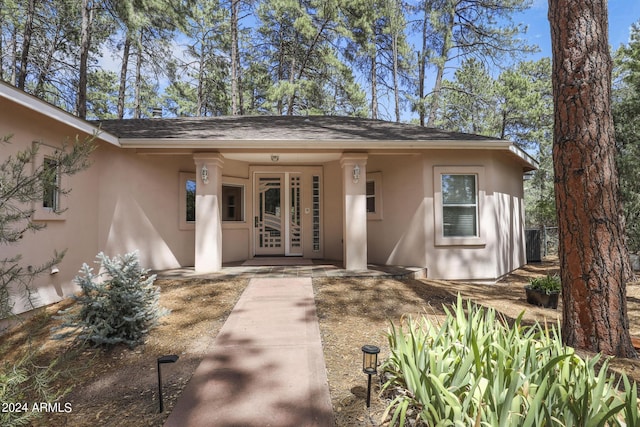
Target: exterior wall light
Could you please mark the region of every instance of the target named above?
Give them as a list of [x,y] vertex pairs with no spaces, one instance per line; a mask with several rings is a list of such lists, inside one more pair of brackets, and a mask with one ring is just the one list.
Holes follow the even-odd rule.
[[50,275],[54,275],[58,273],[59,273],[59,269],[57,265],[53,265],[51,268],[50,273]]
[[164,408],[163,407],[162,381],[161,378],[161,367],[160,369],[161,364],[171,363],[175,363],[179,359],[179,355],[166,355],[158,358],[157,361],[158,386],[159,398],[159,412],[162,413]]
[[370,406],[371,380],[371,376],[377,373],[377,364],[378,354],[380,350],[377,346],[371,345],[364,345],[361,349],[363,353],[363,372],[368,375],[367,397],[366,404],[367,408],[371,407]]
[[359,182],[360,174],[360,169],[359,165],[356,164],[353,169],[353,181],[354,183],[358,183]]
[[208,184],[209,180],[209,176],[207,167],[205,166],[207,165],[203,165],[201,169],[201,179],[204,184]]
[[269,157],[271,157],[271,161],[274,162],[278,162],[279,160],[279,155],[277,154],[273,154]]

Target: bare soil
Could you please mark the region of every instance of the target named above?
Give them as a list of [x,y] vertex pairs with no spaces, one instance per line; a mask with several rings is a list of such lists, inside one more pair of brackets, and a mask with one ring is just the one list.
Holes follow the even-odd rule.
[[[161,305],[172,311],[151,331],[144,343],[133,349],[119,346],[109,350],[81,348],[69,342],[49,340],[49,330],[57,321],[51,316],[71,303],[67,301],[43,309],[40,313],[1,336],[0,361],[12,363],[30,352],[37,352],[38,363],[45,366],[56,357],[61,358],[56,369],[61,373],[50,386],[53,391],[71,390],[59,400],[71,406],[71,412],[49,413],[31,425],[38,426],[161,426],[247,284],[245,279],[219,281],[190,279],[186,280],[159,280],[155,283],[161,287]],[[424,315],[436,318],[443,316],[442,306],[454,304],[458,294],[485,306],[494,308],[513,320],[524,310],[524,322],[557,322],[561,313],[561,306],[556,310],[534,307],[526,303],[523,287],[530,278],[558,271],[557,259],[521,268],[496,284],[472,284],[446,281],[336,278],[314,279],[314,289],[336,426],[371,426],[384,425],[382,417],[387,401],[378,396],[379,384],[375,376],[370,409],[365,406],[367,378],[362,372],[362,344],[374,344],[381,348],[380,361],[388,355],[388,347],[385,334],[391,322],[398,323],[402,317]],[[640,284],[628,285],[628,302],[632,335],[640,336]],[[178,354],[178,362],[162,366],[164,413],[159,413],[156,361],[160,355]],[[637,360],[619,359],[614,361],[613,366],[640,381],[640,364]]]

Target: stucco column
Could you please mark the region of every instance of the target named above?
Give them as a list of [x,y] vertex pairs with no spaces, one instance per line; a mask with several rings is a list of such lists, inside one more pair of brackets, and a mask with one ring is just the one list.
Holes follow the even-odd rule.
[[[197,153],[193,155],[196,166],[197,183],[196,188],[196,215],[195,238],[195,271],[201,273],[219,271],[222,267],[222,232],[221,209],[222,187],[222,175],[223,157],[218,153]],[[206,182],[204,179],[203,168],[206,168]]]
[[345,269],[350,270],[367,270],[367,223],[366,200],[366,162],[368,157],[367,153],[344,153],[341,158],[343,189],[344,198],[343,203],[343,257]]

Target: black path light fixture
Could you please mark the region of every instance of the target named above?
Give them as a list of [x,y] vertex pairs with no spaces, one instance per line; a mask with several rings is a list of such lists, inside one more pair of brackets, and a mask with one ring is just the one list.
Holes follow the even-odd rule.
[[175,363],[179,359],[179,355],[166,355],[158,358],[157,361],[158,386],[159,398],[159,412],[162,413],[164,408],[163,407],[162,381],[161,378],[161,364],[171,363]]
[[378,354],[380,350],[377,346],[371,345],[364,345],[361,349],[363,353],[363,372],[368,375],[367,397],[366,404],[367,408],[371,407],[370,406],[371,380],[371,377],[377,373],[377,364]]

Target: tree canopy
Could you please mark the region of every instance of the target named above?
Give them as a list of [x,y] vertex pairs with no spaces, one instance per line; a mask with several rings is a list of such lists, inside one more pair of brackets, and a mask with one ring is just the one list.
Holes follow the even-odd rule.
[[101,118],[195,115],[200,116],[236,114],[334,114],[363,116],[400,121],[408,120],[411,108],[421,116],[429,105],[429,117],[441,115],[439,100],[442,80],[451,77],[444,69],[457,61],[473,58],[484,63],[497,64],[531,50],[522,41],[523,26],[512,22],[511,15],[528,7],[528,0],[468,1],[430,0],[411,5],[398,0],[300,0],[201,0],[51,0],[7,1],[0,2],[0,78],[80,117]]

